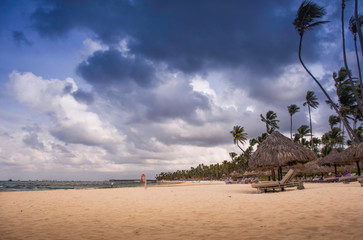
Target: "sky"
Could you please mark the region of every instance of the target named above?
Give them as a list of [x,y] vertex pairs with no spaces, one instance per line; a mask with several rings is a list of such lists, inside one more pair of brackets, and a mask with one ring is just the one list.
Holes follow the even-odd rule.
[[[326,98],[301,66],[298,59],[299,36],[292,24],[302,0],[267,0],[251,1],[229,0],[102,0],[0,0],[0,132],[0,179],[43,180],[98,180],[139,178],[143,172],[151,179],[161,172],[189,169],[200,164],[208,165],[230,160],[229,152],[242,153],[235,144],[230,132],[235,125],[243,126],[249,138],[255,138],[267,130],[259,115],[271,110],[277,113],[281,133],[290,137],[290,117],[286,106],[297,104],[301,109],[293,118],[294,133],[301,124],[309,125],[307,108],[303,106],[307,90],[314,91],[320,102],[319,108],[312,111],[313,131],[317,138],[329,130],[328,117],[334,113],[325,102]],[[315,2],[326,9],[326,14],[323,19],[331,21],[305,33],[302,49],[302,57],[308,67],[323,85],[332,97],[336,99],[332,74],[343,66],[340,14],[341,0],[320,0]],[[353,76],[357,76],[353,38],[347,26],[346,33],[348,63],[353,72]],[[345,14],[347,23],[354,10],[354,1],[347,1]]]

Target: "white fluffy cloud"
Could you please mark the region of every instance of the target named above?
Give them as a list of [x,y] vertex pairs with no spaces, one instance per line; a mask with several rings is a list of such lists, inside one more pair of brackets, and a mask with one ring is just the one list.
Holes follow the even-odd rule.
[[9,75],[10,80],[9,87],[12,91],[16,100],[34,110],[40,114],[45,114],[51,117],[51,123],[48,130],[57,138],[67,143],[78,143],[88,145],[117,144],[121,143],[125,137],[118,132],[116,128],[107,123],[103,122],[97,114],[89,111],[87,105],[78,102],[71,94],[77,91],[77,86],[73,79],[69,78],[63,81],[56,79],[46,80],[31,73],[24,73],[14,72]]

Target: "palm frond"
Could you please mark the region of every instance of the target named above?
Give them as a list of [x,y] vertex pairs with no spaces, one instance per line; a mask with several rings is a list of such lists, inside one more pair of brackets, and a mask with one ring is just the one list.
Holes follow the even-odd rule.
[[303,1],[299,8],[297,12],[297,15],[292,24],[296,27],[295,28],[299,33],[301,36],[307,30],[311,29],[311,28],[324,23],[326,23],[329,21],[322,21],[314,22],[314,19],[318,19],[323,17],[325,14],[325,9],[323,8],[311,1]]
[[[356,20],[354,16],[352,16],[349,21],[349,27],[350,31],[354,34],[357,33]],[[358,19],[360,23],[360,25],[363,25],[363,15],[359,15],[358,18]]]

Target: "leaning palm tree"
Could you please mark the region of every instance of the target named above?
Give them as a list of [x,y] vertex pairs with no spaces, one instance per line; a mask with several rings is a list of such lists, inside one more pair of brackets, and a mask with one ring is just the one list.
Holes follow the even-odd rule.
[[234,144],[236,144],[240,149],[243,153],[245,152],[239,144],[240,142],[243,145],[247,140],[247,138],[248,134],[244,131],[244,127],[242,127],[237,125],[235,126],[234,126],[232,131],[230,131],[234,139]]
[[303,106],[306,106],[307,104],[309,116],[310,128],[311,144],[311,148],[313,143],[312,139],[313,137],[312,130],[311,112],[311,108],[316,109],[318,107],[319,103],[317,100],[317,97],[315,96],[313,91],[308,91],[306,95],[306,102],[303,103]]
[[353,91],[355,99],[360,110],[361,114],[363,114],[363,110],[362,101],[359,97],[358,93],[355,87],[351,73],[348,66],[346,54],[345,40],[344,21],[344,17],[345,1],[347,0],[342,0],[341,15],[341,19],[342,35],[343,53],[343,57],[345,69],[347,70],[348,78],[349,78],[349,82]]
[[315,19],[321,19],[325,14],[325,10],[321,7],[314,3],[310,1],[303,1],[298,10],[297,15],[293,22],[293,24],[300,36],[298,56],[300,62],[306,71],[312,78],[320,88],[329,101],[336,112],[342,120],[346,128],[351,139],[355,142],[360,142],[356,134],[349,125],[347,121],[341,114],[339,110],[334,102],[320,83],[317,79],[309,70],[304,63],[301,57],[301,53],[303,36],[305,32],[312,29],[312,28],[328,22],[329,21],[315,21]]
[[290,137],[292,140],[292,117],[295,113],[299,112],[299,108],[300,110],[299,106],[298,108],[296,104],[291,104],[293,105],[288,106],[288,110],[290,115],[290,133],[291,137]]
[[[357,42],[357,34],[358,30],[357,29],[356,20],[354,16],[353,15],[350,19],[349,24],[349,28],[353,35],[356,57],[357,64],[359,76],[360,86],[362,97],[363,95],[363,88],[362,77],[361,73],[359,57],[358,53]],[[360,25],[362,25],[363,23],[363,15],[359,15],[358,20]]]
[[277,114],[271,110],[266,113],[266,117],[264,117],[261,113],[260,115],[261,121],[265,123],[266,127],[266,132],[270,134],[276,130],[274,129],[279,129],[279,125],[278,127],[277,122],[279,122],[279,120],[277,120]]

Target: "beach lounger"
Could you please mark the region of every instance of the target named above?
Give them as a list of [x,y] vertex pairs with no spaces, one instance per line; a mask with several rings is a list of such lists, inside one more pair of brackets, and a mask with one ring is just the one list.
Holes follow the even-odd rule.
[[359,179],[358,177],[358,181],[361,185],[362,188],[363,186],[363,177],[360,177]]
[[323,182],[326,183],[338,182],[339,181],[339,177],[327,177],[329,178],[324,178]]
[[291,180],[294,176],[294,170],[290,169],[281,181],[269,181],[265,182],[255,183],[251,185],[253,188],[257,188],[260,192],[267,192],[268,189],[273,189],[271,190],[275,191],[275,189],[279,189],[282,191],[284,191],[286,187],[287,188],[297,187],[297,189],[304,189],[303,182],[292,182]]
[[339,182],[347,183],[357,181],[359,176],[357,175],[352,175],[348,176],[343,176],[339,178]]

